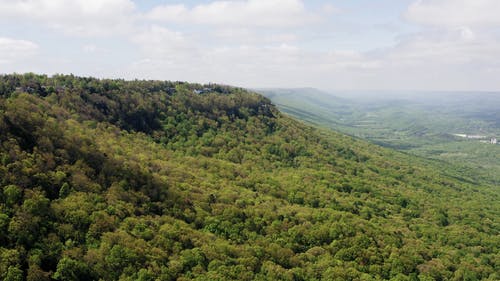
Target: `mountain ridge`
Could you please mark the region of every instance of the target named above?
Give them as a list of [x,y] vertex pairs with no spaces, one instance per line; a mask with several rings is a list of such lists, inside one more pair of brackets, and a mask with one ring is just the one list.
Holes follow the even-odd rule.
[[338,133],[312,128],[283,115],[264,97],[242,89],[216,85],[198,85],[179,82],[104,80],[61,75],[52,77],[27,74],[0,76],[1,186],[0,278],[43,280],[98,279],[115,280],[446,280],[471,278],[495,280],[498,276],[498,246],[494,243],[498,230],[498,188],[477,182],[455,171],[426,160],[376,146]]

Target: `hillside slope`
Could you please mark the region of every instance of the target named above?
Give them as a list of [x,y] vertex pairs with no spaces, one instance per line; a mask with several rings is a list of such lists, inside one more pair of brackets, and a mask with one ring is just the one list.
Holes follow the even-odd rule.
[[456,132],[472,135],[482,135],[488,141],[492,138],[500,136],[500,94],[488,92],[407,92],[403,91],[389,92],[380,91],[354,92],[333,92],[341,97],[313,89],[262,89],[258,91],[270,99],[282,111],[298,119],[320,127],[329,128],[385,146],[420,156],[448,162],[456,166],[478,180],[488,181],[492,184],[500,185],[500,146],[484,143],[476,139],[468,139],[455,136]]
[[0,76],[0,279],[6,280],[149,280],[500,280],[498,187],[482,185],[441,163],[424,160],[373,145],[339,134],[315,129],[282,115],[265,97],[240,89],[216,85],[196,85],[177,82],[102,80],[69,76],[49,77],[28,74]]

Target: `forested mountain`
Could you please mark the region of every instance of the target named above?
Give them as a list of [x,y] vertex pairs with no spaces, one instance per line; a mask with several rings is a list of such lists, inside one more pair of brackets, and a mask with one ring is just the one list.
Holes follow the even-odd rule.
[[25,73],[25,75],[0,75],[0,280],[380,280],[500,280],[499,229],[499,188],[473,179],[442,162],[426,160],[384,148],[337,133],[312,128],[283,115],[263,96],[241,89],[217,85],[200,85],[177,82],[107,80],[60,75],[50,77]]
[[[422,92],[400,91],[339,91],[328,93],[309,88],[299,88],[297,89],[261,89],[257,91],[272,99],[279,109],[294,117],[316,126],[329,128],[385,146],[420,156],[448,162],[462,169],[472,170],[473,176],[477,179],[487,180],[496,185],[500,185],[500,145],[491,145],[490,140],[500,136],[500,93],[490,92]],[[480,136],[481,140],[461,137],[456,134]]]

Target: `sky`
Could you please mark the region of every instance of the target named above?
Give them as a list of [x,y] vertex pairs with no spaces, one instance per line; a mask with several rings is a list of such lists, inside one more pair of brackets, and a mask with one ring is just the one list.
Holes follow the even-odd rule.
[[311,87],[336,90],[445,90],[500,91],[500,0],[308,0],[199,0],[195,1],[159,0],[0,0],[0,73],[29,72],[52,74],[58,73],[107,78],[173,80],[203,83],[219,83],[251,88],[274,87]]

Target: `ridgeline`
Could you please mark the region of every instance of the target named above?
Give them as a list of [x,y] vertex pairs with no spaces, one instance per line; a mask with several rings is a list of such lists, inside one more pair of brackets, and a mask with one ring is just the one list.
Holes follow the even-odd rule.
[[267,98],[247,90],[219,85],[201,85],[178,82],[105,80],[62,75],[0,75],[0,280],[375,280],[500,280],[499,221],[500,215],[498,186],[479,183],[442,162],[428,160],[387,149],[337,133],[313,128],[281,114]]

